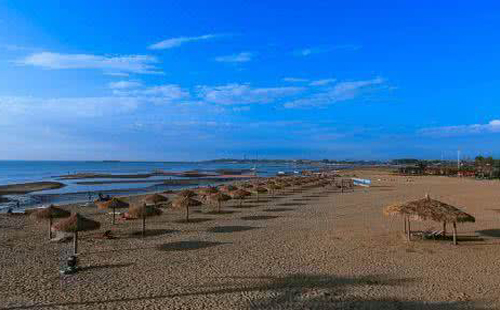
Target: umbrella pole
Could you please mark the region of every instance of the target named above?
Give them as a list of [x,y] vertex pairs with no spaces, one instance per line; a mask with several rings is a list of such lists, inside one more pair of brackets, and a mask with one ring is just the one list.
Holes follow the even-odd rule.
[[142,213],[142,237],[146,236],[145,235],[145,210]]
[[411,231],[410,220],[408,217],[408,223],[407,227],[408,225],[407,233],[407,237],[408,241],[411,241]]
[[76,230],[74,233],[73,248],[74,246],[74,253],[75,257],[77,255],[78,247],[78,233]]
[[186,206],[186,222],[189,222],[189,206]]
[[457,235],[456,222],[453,222],[453,244],[455,245],[459,244],[457,242]]
[[52,238],[51,225],[52,227],[52,217],[49,217],[49,235],[48,233],[49,237],[49,240],[53,239]]
[[405,235],[407,232],[407,219],[408,218],[404,217],[404,229]]
[[115,225],[115,209],[113,206],[113,211],[112,224]]
[[446,222],[443,222],[443,237],[446,238]]

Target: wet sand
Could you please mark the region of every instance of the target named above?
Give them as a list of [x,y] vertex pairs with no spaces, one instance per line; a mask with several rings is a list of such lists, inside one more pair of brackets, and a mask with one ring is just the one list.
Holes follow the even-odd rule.
[[45,190],[52,189],[58,189],[66,186],[62,183],[58,182],[34,182],[32,183],[27,183],[7,185],[0,186],[0,195],[26,194],[32,192]]
[[[500,221],[499,214],[500,182],[438,177],[405,177],[393,176],[379,170],[365,170],[348,173],[373,179],[373,188],[357,188],[352,192],[340,193],[336,190],[319,188],[261,199],[245,201],[242,208],[237,207],[238,202],[229,202],[224,214],[214,214],[202,209],[192,214],[193,223],[183,223],[183,210],[168,210],[160,217],[147,219],[149,234],[144,240],[136,235],[141,225],[140,221],[128,221],[112,227],[109,215],[94,209],[80,209],[81,213],[103,223],[102,231],[111,229],[118,239],[95,239],[96,232],[81,233],[80,273],[69,276],[58,276],[59,262],[70,253],[71,244],[54,244],[46,240],[46,225],[33,223],[23,216],[0,216],[0,288],[0,309],[359,309],[499,309],[500,265]],[[418,240],[408,243],[404,238],[401,218],[384,216],[381,209],[388,204],[424,197],[425,193],[459,207],[476,217],[476,222],[458,226],[459,246],[446,241]],[[414,223],[412,230],[439,228],[440,223]]]

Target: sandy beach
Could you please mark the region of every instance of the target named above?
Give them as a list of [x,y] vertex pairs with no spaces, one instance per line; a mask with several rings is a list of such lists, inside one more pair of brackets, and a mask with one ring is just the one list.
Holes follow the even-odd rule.
[[[183,223],[184,210],[166,210],[162,216],[147,219],[148,236],[140,238],[141,221],[127,221],[112,227],[109,214],[92,208],[78,208],[79,213],[102,223],[100,231],[81,233],[79,258],[81,270],[75,275],[59,276],[59,267],[71,252],[71,243],[51,243],[47,239],[45,226],[24,216],[0,215],[0,309],[326,309],[496,309],[500,307],[500,266],[497,261],[500,256],[499,182],[445,177],[408,177],[391,175],[386,169],[363,169],[343,173],[372,179],[372,188],[357,187],[351,192],[342,193],[332,188],[317,188],[265,198],[258,203],[254,197],[239,207],[237,202],[231,200],[220,214],[203,211],[192,214],[193,223]],[[385,216],[382,211],[386,205],[424,197],[426,193],[437,199],[459,207],[476,218],[476,222],[458,225],[459,245],[455,247],[450,241],[420,240],[416,238],[410,244],[404,239],[402,218]],[[413,222],[412,230],[439,228],[441,224],[430,222]],[[99,239],[94,236],[110,229],[117,239]]]

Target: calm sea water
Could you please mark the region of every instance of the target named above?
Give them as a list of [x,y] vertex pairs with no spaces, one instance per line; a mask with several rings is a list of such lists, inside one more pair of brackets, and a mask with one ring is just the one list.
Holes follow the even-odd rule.
[[[87,161],[0,161],[0,185],[44,181],[56,181],[66,184],[64,188],[31,193],[27,195],[10,195],[5,197],[12,200],[6,203],[0,203],[0,208],[17,207],[18,201],[21,208],[52,203],[64,203],[83,202],[89,200],[89,192],[93,197],[98,192],[111,195],[119,195],[139,193],[146,193],[181,188],[161,184],[161,180],[169,177],[153,177],[145,179],[152,182],[144,183],[134,179],[118,179],[122,181],[127,180],[127,183],[120,183],[97,185],[80,185],[75,183],[83,181],[99,181],[100,179],[61,180],[59,176],[78,173],[127,174],[152,173],[156,170],[171,171],[178,171],[197,170],[201,172],[213,172],[219,169],[248,169],[256,167],[252,164],[226,163],[196,163],[174,162],[109,162]],[[291,173],[305,169],[317,169],[318,167],[303,165],[281,164],[260,164],[256,166],[258,176],[274,176],[280,171]],[[114,181],[108,178],[104,181]]]

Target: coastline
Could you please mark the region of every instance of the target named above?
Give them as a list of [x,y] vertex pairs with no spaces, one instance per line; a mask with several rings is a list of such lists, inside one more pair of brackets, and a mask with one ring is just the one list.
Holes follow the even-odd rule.
[[41,182],[32,182],[4,185],[0,186],[0,196],[5,195],[19,195],[26,194],[34,192],[47,190],[54,189],[59,189],[65,187],[66,185],[60,182],[43,181]]

